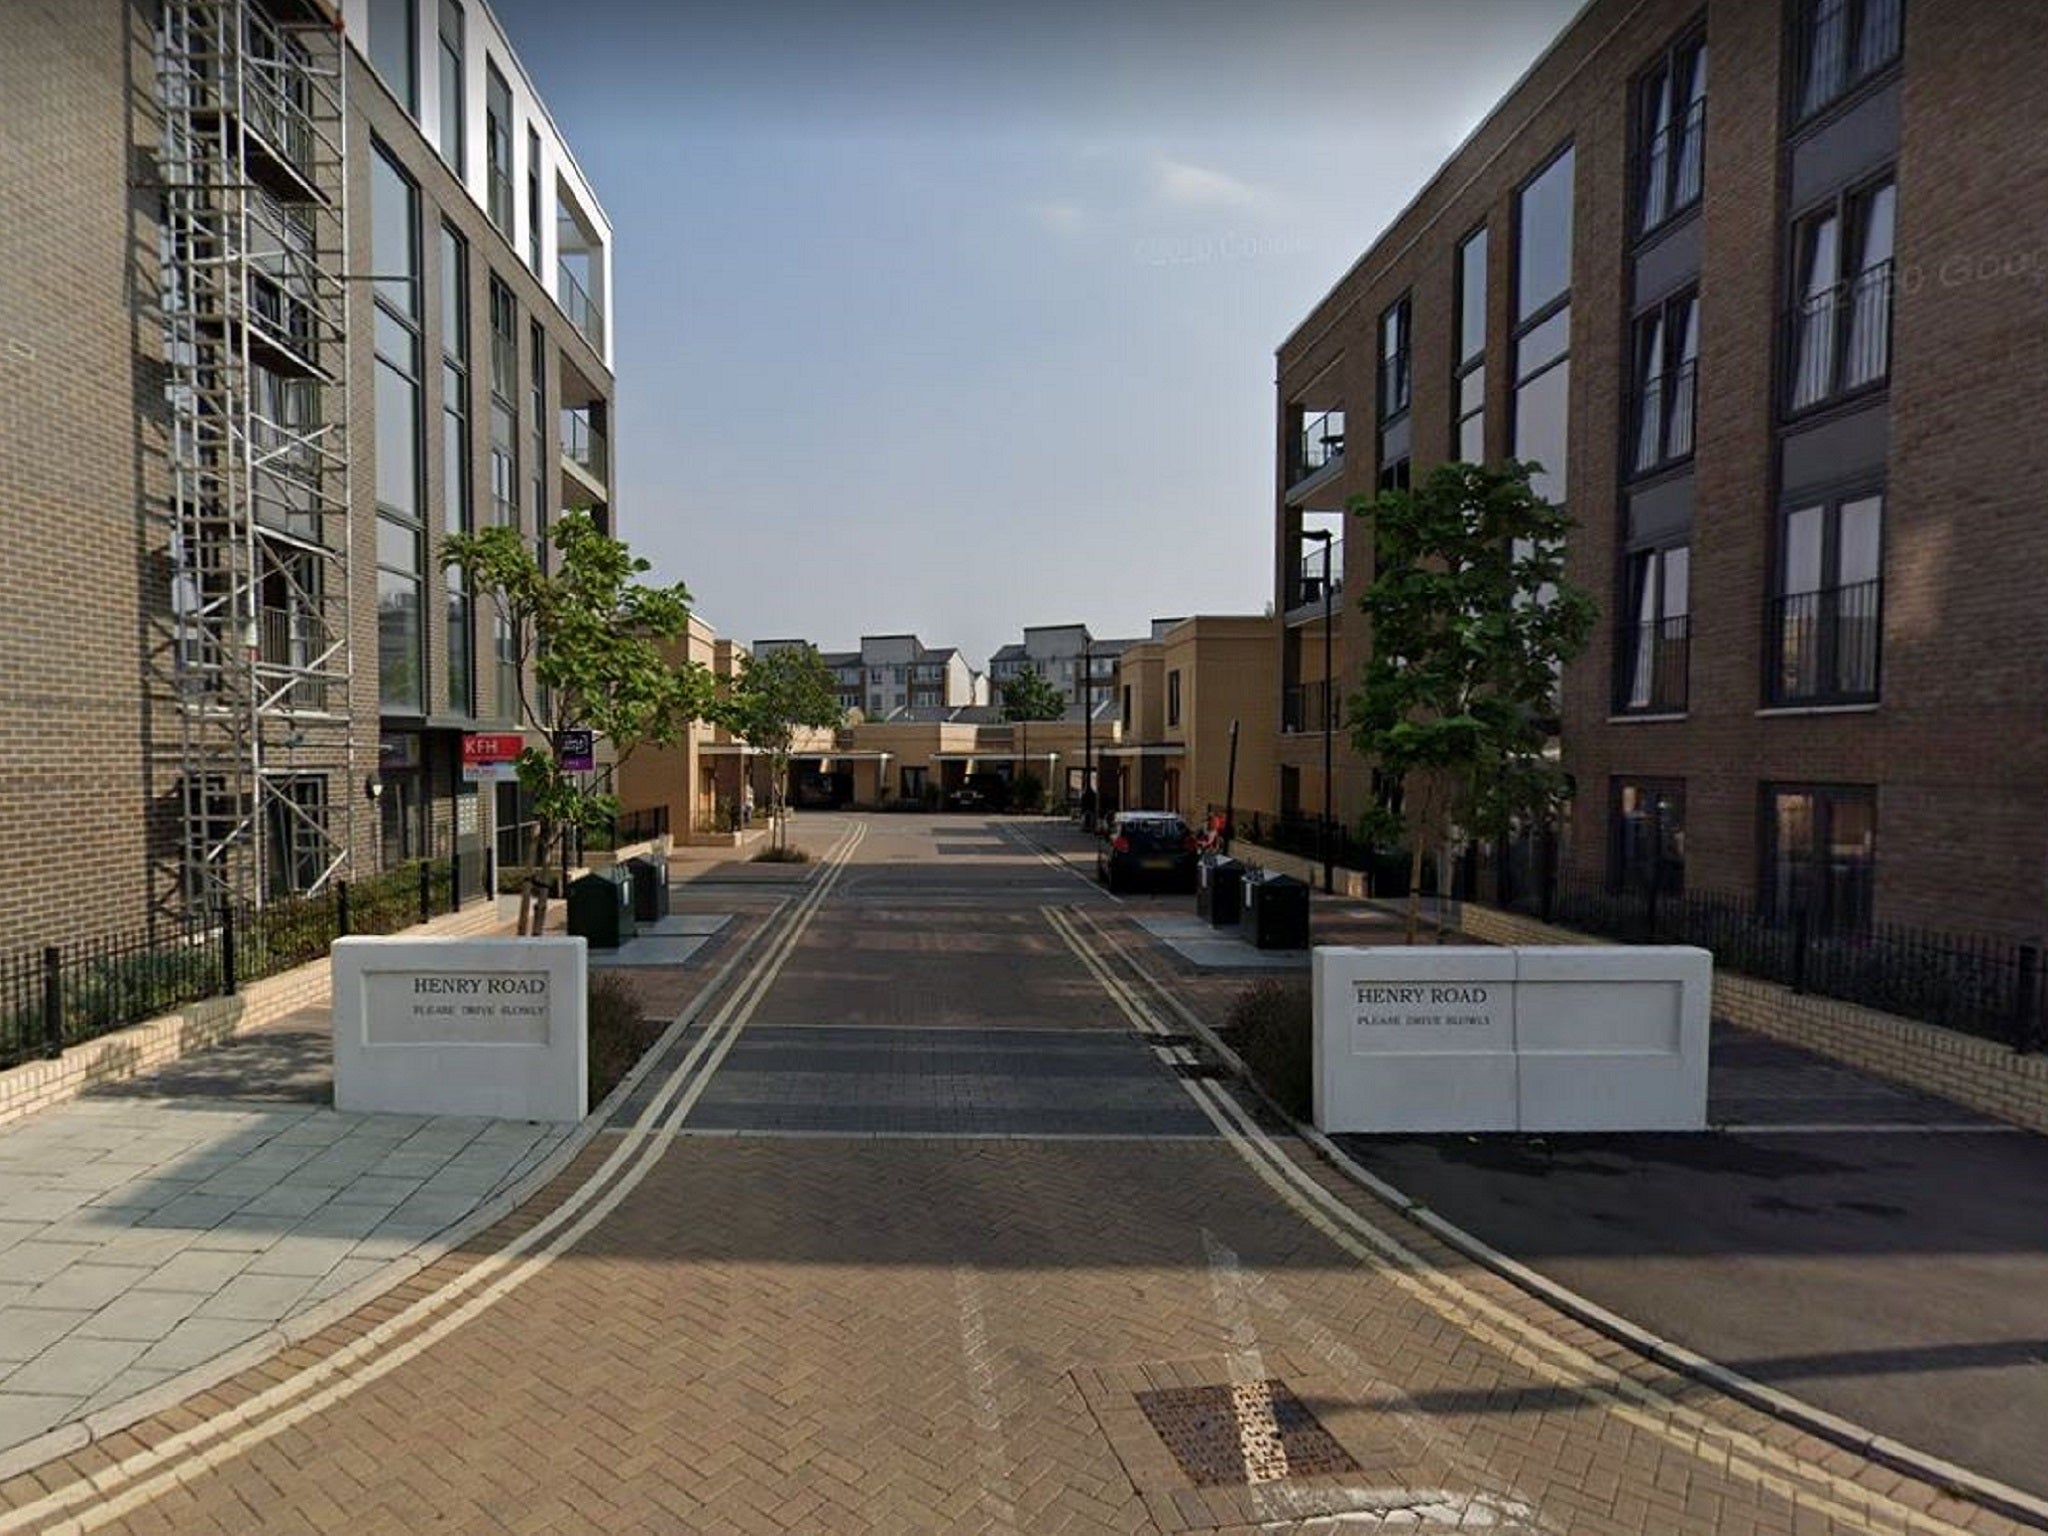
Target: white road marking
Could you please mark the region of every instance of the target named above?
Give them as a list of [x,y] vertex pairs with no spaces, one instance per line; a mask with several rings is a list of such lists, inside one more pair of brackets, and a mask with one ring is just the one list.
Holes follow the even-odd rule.
[[960,1342],[976,1431],[975,1442],[984,1505],[992,1529],[1014,1532],[1017,1520],[1016,1495],[1004,1432],[1004,1416],[998,1395],[998,1375],[986,1328],[979,1278],[972,1268],[964,1265],[954,1269],[954,1285],[959,1314]]
[[[854,823],[829,852],[819,879],[809,883],[789,926],[775,937],[763,972],[745,978],[600,1168],[550,1214],[435,1292],[422,1297],[351,1344],[231,1409],[28,1505],[0,1514],[0,1536],[8,1536],[97,1495],[105,1500],[44,1530],[86,1533],[132,1512],[345,1398],[419,1354],[532,1278],[602,1221],[642,1182],[667,1149],[669,1132],[687,1115],[825,898],[866,832],[865,823]],[[514,1257],[548,1238],[547,1245],[450,1313],[432,1317],[445,1304],[513,1264]],[[767,928],[751,934],[694,1005],[702,1006]],[[416,1323],[420,1331],[383,1354],[375,1352]],[[616,1181],[598,1193],[614,1170],[624,1166]]]
[[[1218,1084],[1184,1077],[1181,1083],[1255,1175],[1303,1219],[1354,1258],[1467,1334],[1549,1383],[1797,1507],[1818,1511],[1864,1531],[1916,1531],[1965,1536],[1961,1528],[1785,1452],[1747,1433],[1709,1418],[1550,1334],[1427,1261],[1397,1238],[1347,1205],[1298,1166]],[[1200,1024],[1170,992],[1126,954],[1084,909],[1078,909],[1069,932],[1079,935],[1081,922],[1172,1008]],[[1149,1009],[1125,981],[1104,969],[1083,943],[1076,951],[1131,1017],[1149,1017]]]
[[1877,1134],[1926,1134],[1949,1135],[1984,1134],[2029,1134],[2022,1126],[2002,1123],[1944,1123],[1874,1122],[1865,1124],[1845,1123],[1797,1123],[1793,1124],[1739,1123],[1717,1125],[1712,1128],[1722,1134],[1766,1135],[1771,1134],[1823,1135]]
[[1014,829],[1004,823],[996,823],[999,833],[1026,851],[1036,856],[1040,862],[1059,870],[1079,881],[1090,890],[1119,905],[1123,905],[1123,899],[1077,869],[1067,860],[1022,832]]

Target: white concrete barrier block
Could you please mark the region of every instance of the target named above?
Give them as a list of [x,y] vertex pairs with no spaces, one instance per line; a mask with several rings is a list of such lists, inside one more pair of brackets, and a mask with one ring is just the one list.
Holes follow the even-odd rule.
[[1512,1130],[1516,1127],[1517,1087],[1514,1030],[1515,953],[1499,947],[1322,947],[1313,952],[1315,1124],[1327,1131],[1386,1132],[1452,1130]]
[[1532,1132],[1698,1130],[1706,1126],[1712,965],[1708,951],[1687,947],[1528,946],[1517,950],[1517,1045],[1521,1068],[1521,1129]]
[[1324,1131],[1376,1132],[1697,1130],[1706,1126],[1712,961],[1704,950],[1672,947],[1531,946],[1520,948],[1319,948],[1314,953],[1314,1116]]
[[474,1116],[560,1122],[580,1121],[587,1109],[587,946],[582,938],[454,938],[350,937],[335,942],[332,953],[335,1104],[341,1111]]

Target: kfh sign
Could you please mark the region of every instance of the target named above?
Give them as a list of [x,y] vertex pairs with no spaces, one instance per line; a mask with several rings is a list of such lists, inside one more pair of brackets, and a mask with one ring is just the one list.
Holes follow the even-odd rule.
[[464,735],[462,743],[463,778],[465,782],[517,782],[516,760],[526,744],[518,733],[479,733]]

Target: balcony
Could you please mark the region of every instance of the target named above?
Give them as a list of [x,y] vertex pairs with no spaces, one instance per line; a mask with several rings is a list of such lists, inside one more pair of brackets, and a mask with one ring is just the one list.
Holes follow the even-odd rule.
[[1661,620],[1622,626],[1616,638],[1617,675],[1614,707],[1617,714],[1674,714],[1686,712],[1688,704],[1689,616],[1681,615]]
[[608,476],[608,444],[604,428],[592,420],[590,411],[586,408],[563,410],[560,414],[561,449],[564,459],[584,474],[599,497],[604,495]]
[[597,300],[593,298],[567,260],[558,263],[558,300],[560,307],[575,327],[595,349],[602,353],[604,346],[603,330],[604,320],[603,310]]
[[1805,298],[1789,317],[1788,348],[1789,408],[1794,414],[1884,382],[1888,377],[1893,288],[1893,263],[1887,260],[1866,268],[1858,277]]
[[[1297,624],[1313,621],[1322,615],[1325,602],[1324,577],[1324,555],[1318,546],[1311,552],[1298,557],[1288,575],[1285,609],[1288,623]],[[1329,553],[1329,602],[1333,610],[1342,607],[1344,552],[1343,540],[1332,541]]]
[[1793,706],[1874,702],[1878,697],[1881,618],[1881,582],[1875,580],[1777,597],[1771,605],[1773,672],[1771,679],[1772,703]]
[[1292,445],[1287,481],[1290,488],[1342,462],[1344,453],[1345,421],[1343,410],[1332,410],[1305,420]]
[[[1321,734],[1325,727],[1325,710],[1328,705],[1330,690],[1323,680],[1288,687],[1283,690],[1281,730],[1287,734]],[[1343,702],[1340,696],[1336,701],[1335,713],[1328,723],[1333,731],[1342,729]]]

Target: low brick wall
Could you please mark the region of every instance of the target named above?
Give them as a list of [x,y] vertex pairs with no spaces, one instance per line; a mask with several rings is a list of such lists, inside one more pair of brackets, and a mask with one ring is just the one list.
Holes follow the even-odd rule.
[[[1233,843],[1232,856],[1244,864],[1302,880],[1321,891],[1322,865],[1319,861],[1268,849],[1238,837]],[[1332,873],[1334,894],[1353,899],[1364,899],[1367,895],[1365,873],[1337,866]]]
[[[2048,1134],[2048,1054],[2021,1055],[1998,1043],[1833,999],[1792,992],[1789,988],[1724,970],[1715,971],[1713,1005],[1715,1015],[1739,1027],[1786,1042],[2040,1133]],[[1461,931],[1477,939],[1500,944],[1591,944],[1605,941],[1515,914],[1469,904],[1460,909]]]
[[[92,1087],[128,1079],[304,1009],[329,1001],[329,966],[325,957],[277,975],[249,982],[234,995],[201,1000],[174,1012],[68,1047],[60,1058],[31,1061],[0,1073],[0,1125],[67,1100]],[[410,936],[473,936],[496,932],[502,927],[490,902],[475,902],[463,910],[405,930]]]

